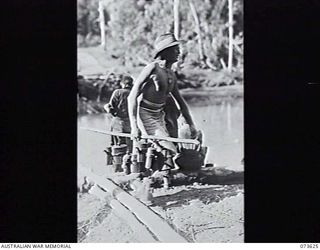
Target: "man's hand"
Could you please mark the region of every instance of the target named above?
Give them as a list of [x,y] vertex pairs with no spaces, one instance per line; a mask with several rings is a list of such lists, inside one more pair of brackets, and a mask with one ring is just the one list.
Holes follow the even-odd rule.
[[198,132],[194,125],[190,125],[191,139],[193,139],[197,137],[198,133]]
[[117,112],[116,111],[109,102],[108,104],[104,105],[104,109],[105,111],[113,116],[117,116]]
[[112,104],[107,103],[109,104],[104,105],[104,110],[108,113],[110,113],[111,105]]
[[138,127],[132,127],[131,129],[131,133],[133,138],[131,139],[140,140],[141,138],[141,132]]

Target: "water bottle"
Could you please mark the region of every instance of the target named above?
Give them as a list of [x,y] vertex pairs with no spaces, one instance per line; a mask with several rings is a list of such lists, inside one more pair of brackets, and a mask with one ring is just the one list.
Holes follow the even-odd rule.
[[149,147],[147,151],[146,157],[145,168],[147,170],[152,168],[152,165],[155,154],[154,153],[155,149],[151,147]]
[[137,160],[137,154],[132,154],[131,158],[131,162],[130,171],[132,173],[139,173],[140,171]]
[[124,173],[126,174],[130,174],[130,168],[131,160],[131,156],[130,152],[127,152],[124,156],[122,162],[122,168]]

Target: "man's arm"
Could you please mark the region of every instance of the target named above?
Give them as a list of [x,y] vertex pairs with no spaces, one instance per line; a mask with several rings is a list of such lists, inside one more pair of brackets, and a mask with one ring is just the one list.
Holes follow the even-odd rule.
[[111,98],[110,99],[109,104],[108,102],[105,106],[104,104],[104,108],[107,113],[111,113],[114,116],[117,111],[117,109],[116,109],[119,102],[119,90],[115,90],[112,94]]
[[175,83],[174,87],[171,93],[177,102],[180,107],[181,113],[184,118],[189,126],[190,126],[192,136],[195,136],[197,132],[192,118],[187,105],[185,101],[178,90],[177,83]]
[[138,97],[141,93],[141,87],[144,82],[145,82],[152,72],[156,64],[152,63],[151,63],[144,68],[138,77],[134,82],[133,86],[128,97],[128,110],[131,128],[131,133],[137,136],[139,132],[137,122],[137,101]]

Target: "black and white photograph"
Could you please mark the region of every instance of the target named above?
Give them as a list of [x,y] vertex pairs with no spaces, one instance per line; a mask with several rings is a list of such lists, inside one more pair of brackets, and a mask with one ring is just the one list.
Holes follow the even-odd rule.
[[[4,24],[2,28],[2,60],[0,108],[1,112],[0,183],[0,236],[1,248],[60,248],[151,247],[146,244],[114,244],[119,243],[187,243],[173,247],[258,248],[270,242],[274,248],[319,248],[320,237],[319,176],[320,157],[319,116],[319,17],[320,2],[316,0],[293,0],[289,1],[255,0],[92,0],[19,1],[1,2]],[[153,244],[152,247],[172,247],[171,244]]]
[[78,177],[77,234],[79,243],[139,243],[157,242],[172,243],[176,242],[193,243],[244,243],[244,164],[243,39],[243,0],[77,0],[77,79],[78,83],[77,104],[77,159]]

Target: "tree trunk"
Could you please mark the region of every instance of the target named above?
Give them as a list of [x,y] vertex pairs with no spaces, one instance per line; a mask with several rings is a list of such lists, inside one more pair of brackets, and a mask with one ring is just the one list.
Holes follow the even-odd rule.
[[[173,12],[174,16],[174,35],[176,39],[179,39],[180,37],[180,23],[179,8],[180,0],[174,0]],[[175,71],[179,71],[182,63],[183,65],[184,59],[180,60],[173,65],[173,70]],[[183,54],[183,47],[180,47],[180,53]]]
[[174,14],[174,34],[177,40],[178,39],[179,39],[180,30],[180,26],[179,9],[179,2],[181,1],[177,0],[174,0],[174,6],[173,10]]
[[229,12],[228,10],[229,20],[229,25],[228,23],[229,29],[229,45],[228,62],[228,70],[230,71],[232,70],[233,52],[233,2],[232,0],[228,0],[228,6]]
[[104,9],[102,0],[99,0],[99,9],[98,7],[99,13],[99,20],[100,26],[101,42],[101,46],[104,50],[105,48],[106,43],[105,36],[105,24]]
[[220,0],[219,2],[218,0],[214,8],[213,12],[213,16],[214,16],[216,20],[220,20],[222,11],[224,6],[226,2],[226,0]]
[[205,57],[203,52],[203,48],[201,35],[200,24],[198,16],[194,5],[192,0],[189,0],[189,3],[192,14],[195,22],[195,26],[196,32],[198,35],[198,46],[199,56],[201,61],[204,61]]

